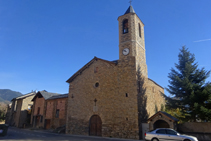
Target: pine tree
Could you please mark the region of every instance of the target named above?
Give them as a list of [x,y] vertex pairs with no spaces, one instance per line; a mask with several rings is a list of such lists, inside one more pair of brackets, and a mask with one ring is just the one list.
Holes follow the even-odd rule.
[[211,83],[206,81],[210,74],[210,71],[205,71],[205,69],[204,68],[200,69],[199,70],[198,65],[199,64],[195,63],[195,58],[194,54],[190,53],[187,48],[183,46],[178,56],[179,60],[179,63],[174,65],[176,69],[172,68],[171,67],[171,71],[168,76],[170,80],[169,79],[170,86],[169,84],[167,90],[172,96],[173,97],[168,97],[167,100],[167,107],[171,109],[175,109],[180,108],[182,114],[180,118],[184,121],[191,121],[202,120],[211,121]]

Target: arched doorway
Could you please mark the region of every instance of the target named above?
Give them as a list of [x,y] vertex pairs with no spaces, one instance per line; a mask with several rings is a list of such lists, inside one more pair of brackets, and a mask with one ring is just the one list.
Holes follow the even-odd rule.
[[154,129],[161,128],[170,128],[169,124],[165,121],[163,120],[157,120],[153,125]]
[[89,131],[90,136],[102,136],[102,123],[101,118],[97,115],[93,115],[90,119],[90,128],[89,126],[90,131],[90,133]]

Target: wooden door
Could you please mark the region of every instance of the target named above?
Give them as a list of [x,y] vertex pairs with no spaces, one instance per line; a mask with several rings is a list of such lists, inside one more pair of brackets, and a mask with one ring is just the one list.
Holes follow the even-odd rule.
[[50,129],[50,122],[51,120],[50,119],[46,119],[45,122],[45,129]]
[[36,126],[39,126],[40,120],[40,116],[37,116],[36,119]]
[[101,118],[97,115],[93,115],[90,119],[90,135],[93,136],[102,136],[102,123]]

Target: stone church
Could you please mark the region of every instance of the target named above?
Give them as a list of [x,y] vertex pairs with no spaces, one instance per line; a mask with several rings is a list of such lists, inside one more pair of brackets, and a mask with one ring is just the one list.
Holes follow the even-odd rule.
[[148,118],[153,115],[165,105],[165,101],[163,96],[164,92],[164,88],[159,85],[151,79],[148,76],[146,61],[145,46],[144,27],[143,23],[135,12],[132,6],[129,6],[124,15],[118,17],[119,27],[119,59],[114,61],[109,61],[95,57],[86,64],[68,79],[69,89],[67,113],[66,134],[84,135],[110,137],[119,138],[142,139],[142,123],[146,123]]

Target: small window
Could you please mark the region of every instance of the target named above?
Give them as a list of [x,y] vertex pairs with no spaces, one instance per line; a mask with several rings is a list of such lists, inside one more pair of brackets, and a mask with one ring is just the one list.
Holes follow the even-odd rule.
[[95,87],[99,87],[99,83],[97,83],[99,82],[95,83]]
[[37,115],[41,114],[40,113],[40,107],[38,107],[37,111]]
[[161,134],[166,134],[165,129],[159,129],[161,130],[157,130],[156,133]]
[[57,109],[56,112],[56,118],[59,118],[59,109]]
[[141,26],[139,22],[138,26],[139,24],[139,37],[141,37]]
[[126,97],[128,97],[128,93],[126,93]]
[[28,110],[31,110],[32,104],[28,104]]
[[152,87],[152,90],[154,94],[155,92],[155,87]]
[[125,19],[123,22],[123,34],[128,33],[128,27],[129,29],[128,24],[128,19]]
[[98,71],[98,67],[95,67],[94,72],[95,73],[99,72]]
[[40,121],[42,124],[43,120],[43,116],[40,116]]

